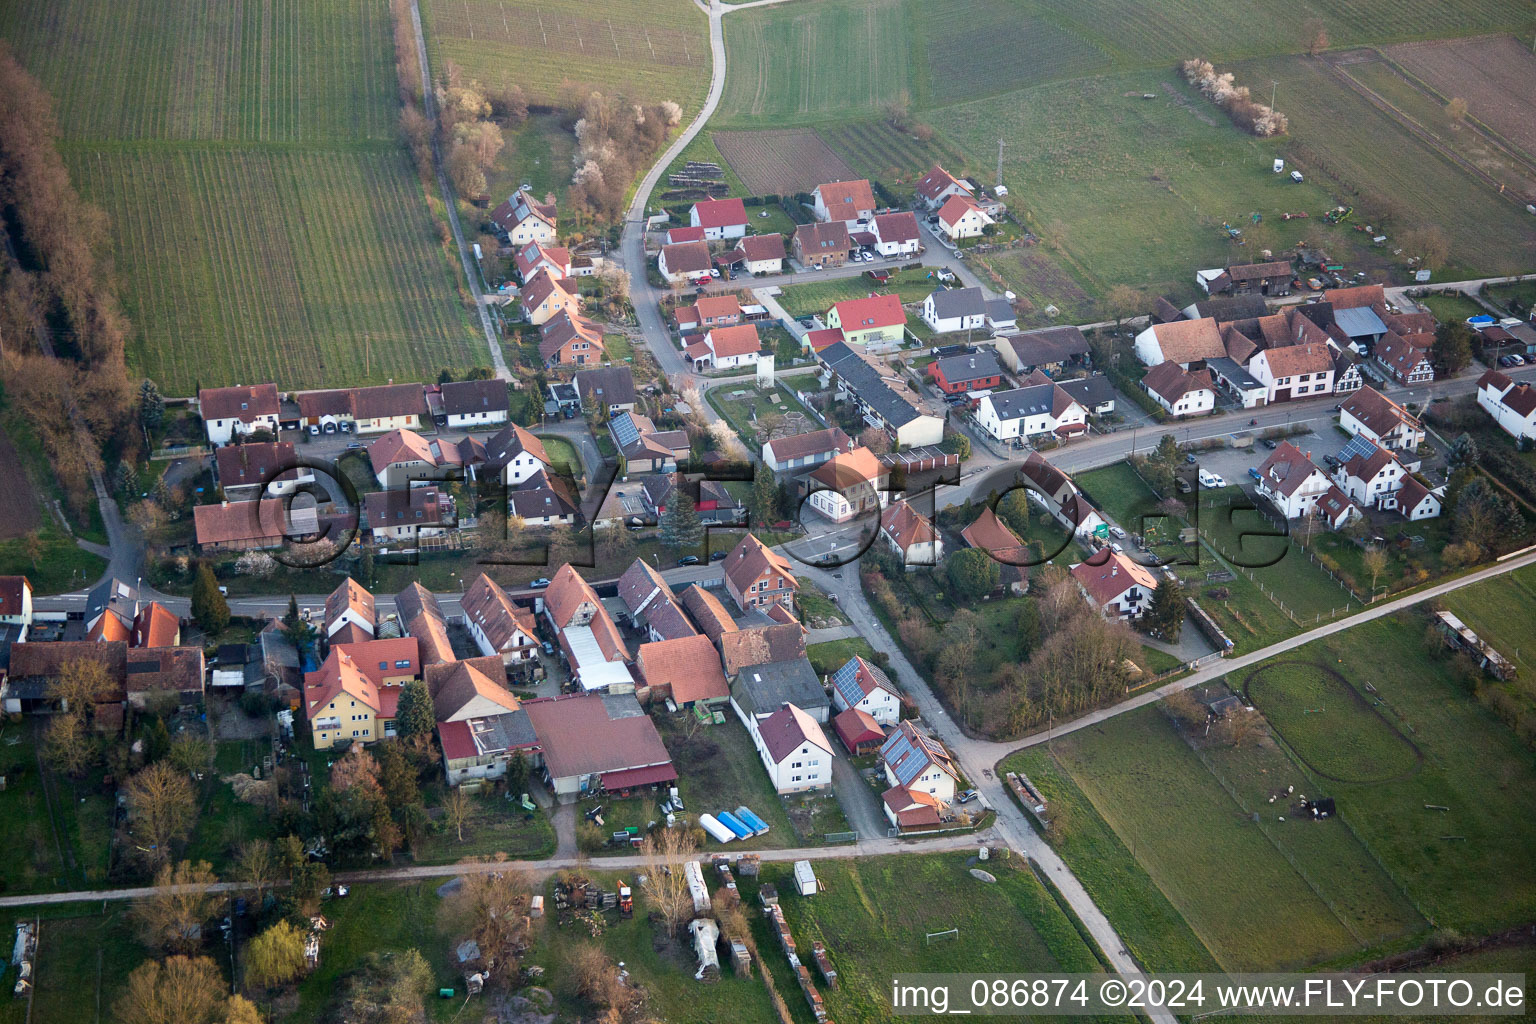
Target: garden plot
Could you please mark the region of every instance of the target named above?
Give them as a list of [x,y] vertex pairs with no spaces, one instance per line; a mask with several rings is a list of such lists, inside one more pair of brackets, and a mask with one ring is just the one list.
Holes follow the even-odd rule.
[[854,178],[853,170],[813,131],[808,129],[793,129],[713,133],[714,144],[750,195],[788,195],[810,191],[821,183]]

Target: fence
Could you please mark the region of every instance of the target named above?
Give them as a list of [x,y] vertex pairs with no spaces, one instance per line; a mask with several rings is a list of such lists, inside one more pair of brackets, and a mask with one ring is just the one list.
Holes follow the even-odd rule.
[[827,844],[832,844],[848,842],[857,842],[860,834],[856,831],[845,831],[843,832],[835,832],[823,834],[823,842]]
[[211,453],[212,449],[205,445],[185,446],[163,448],[154,450],[150,456],[151,461],[162,461],[186,458],[193,458],[205,456]]

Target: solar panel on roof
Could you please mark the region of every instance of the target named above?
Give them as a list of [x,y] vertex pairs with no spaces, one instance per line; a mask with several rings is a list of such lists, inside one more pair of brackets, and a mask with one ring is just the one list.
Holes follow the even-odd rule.
[[1368,438],[1363,435],[1358,434],[1353,437],[1341,448],[1336,457],[1341,463],[1349,461],[1353,457],[1369,458],[1378,450],[1378,446]]
[[621,447],[627,448],[639,440],[640,434],[638,429],[629,415],[625,414],[613,420],[613,431],[616,439]]

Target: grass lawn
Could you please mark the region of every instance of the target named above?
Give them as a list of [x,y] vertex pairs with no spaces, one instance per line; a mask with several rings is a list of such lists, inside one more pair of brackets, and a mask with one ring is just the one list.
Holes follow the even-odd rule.
[[37,531],[38,543],[35,560],[24,537],[0,541],[0,575],[26,575],[37,595],[58,593],[82,589],[95,581],[107,567],[104,559],[79,547],[74,538],[65,533],[49,517]]
[[28,723],[8,725],[0,732],[0,768],[6,779],[6,787],[0,794],[0,840],[13,854],[4,860],[0,873],[7,892],[30,892],[63,887],[74,887],[78,882],[67,877],[62,856],[39,777],[39,770]]
[[1158,500],[1155,494],[1125,461],[1077,474],[1074,478],[1079,488],[1115,522],[1130,532],[1140,532],[1140,517],[1151,513]]
[[[1536,281],[1522,282],[1487,286],[1485,292],[1489,299],[1507,308],[1511,300],[1517,301],[1527,315],[1532,306],[1536,304]],[[1485,312],[1479,308],[1478,312]]]
[[848,619],[839,606],[832,601],[816,584],[804,577],[797,577],[798,587],[796,600],[802,613],[807,617],[814,618],[828,625],[847,624]]
[[[541,197],[553,191],[561,202],[570,183],[572,162],[577,140],[560,113],[533,113],[520,127],[503,127],[504,145],[494,164],[487,172],[487,189],[493,205],[498,204],[524,183],[531,185],[535,196]],[[488,214],[488,210],[478,212],[465,225],[475,225]]]
[[540,435],[539,439],[543,444],[557,472],[568,467],[572,474],[578,476],[582,473],[583,464],[576,447],[571,441],[564,437],[556,435]]
[[[1529,851],[1536,842],[1536,760],[1504,725],[1457,684],[1448,658],[1425,647],[1425,619],[1416,613],[1401,613],[1353,628],[1285,655],[1285,660],[1333,667],[1359,693],[1422,754],[1422,763],[1412,773],[1389,782],[1329,782],[1327,792],[1339,799],[1343,818],[1405,889],[1417,907],[1437,925],[1470,933],[1493,931],[1530,918],[1536,906],[1536,880],[1527,869]],[[1359,743],[1360,712],[1331,715],[1346,732],[1303,719],[1302,726],[1276,724],[1283,739],[1304,763],[1327,763],[1341,744]],[[1381,740],[1372,740],[1369,749],[1381,750]],[[1450,808],[1443,812],[1426,809],[1426,805]]]
[[1442,602],[1483,638],[1493,643],[1504,656],[1512,660],[1527,678],[1536,671],[1536,646],[1523,627],[1536,620],[1536,570],[1528,567],[1446,595]]
[[[1354,907],[1393,899],[1391,883],[1383,872],[1359,873],[1357,864],[1326,877],[1293,860],[1301,830],[1332,829],[1341,845],[1353,841],[1342,822],[1274,821],[1275,809],[1240,789],[1228,788],[1176,732],[1160,710],[1152,706],[1054,741],[1053,752],[1101,818],[1111,827],[1225,970],[1288,968],[1340,956],[1385,938],[1377,923],[1358,919]],[[1271,787],[1306,781],[1300,770],[1265,776]],[[1281,768],[1288,762],[1276,750],[1268,767]],[[1373,868],[1363,850],[1353,859]],[[1221,775],[1237,774],[1235,767],[1226,764]],[[1389,934],[1397,934],[1403,926],[1394,920]],[[1260,918],[1267,922],[1262,930],[1251,927]],[[1263,825],[1249,818],[1256,811]]]
[[[102,913],[56,918],[45,912],[40,925],[32,1021],[107,1021],[116,1019],[111,1007],[131,970],[148,957],[148,951],[138,942],[127,918],[129,904],[125,902],[106,903]],[[15,999],[0,1004],[7,1011],[21,1009],[14,1017],[0,1016],[0,1020],[25,1021],[26,999]],[[80,914],[80,907],[60,907],[54,913]],[[30,912],[21,911],[15,919],[32,916]]]
[[[1365,549],[1340,533],[1320,529],[1302,542],[1320,557],[1326,556],[1334,565],[1333,571],[1351,585],[1357,593],[1368,596],[1374,583],[1381,594],[1388,594],[1410,588],[1442,575],[1447,571],[1441,560],[1441,553],[1452,540],[1452,521],[1449,516],[1409,522],[1390,516],[1377,525],[1377,534],[1385,539],[1388,562],[1384,575],[1374,581],[1364,564]],[[1413,537],[1423,538],[1422,543],[1412,542]]]
[[[456,831],[443,822],[441,830],[429,833],[414,853],[414,862],[421,864],[444,864],[475,856],[487,856],[500,852],[512,859],[534,860],[552,856],[556,846],[556,837],[552,825],[544,811],[524,812],[513,793],[511,801],[487,788],[481,793],[473,795],[470,801],[470,812],[464,827],[464,840],[460,842]],[[525,820],[525,814],[531,814],[531,820]]]
[[765,417],[783,433],[798,433],[821,429],[821,421],[795,397],[795,388],[801,381],[778,383],[770,390],[764,390],[749,381],[735,386],[724,385],[709,389],[705,400],[723,416],[744,440],[751,451],[761,451],[761,445],[770,438],[761,425]]
[[254,767],[259,767],[263,756],[270,753],[270,744],[264,741],[248,740],[244,741],[224,741],[217,744],[214,768],[203,778],[198,826],[193,832],[185,854],[186,860],[207,860],[219,872],[232,863],[240,845],[250,839],[274,837],[274,830],[265,809],[236,799],[232,786],[221,779],[235,773],[251,774]]
[[[784,798],[775,793],[751,738],[729,709],[722,725],[701,726],[686,714],[654,716],[660,733],[679,769],[678,789],[689,814],[695,821],[701,813],[719,814],[745,804],[771,827],[763,836],[732,842],[729,848],[789,848],[800,844],[802,838],[792,822],[789,811],[798,801],[794,798]],[[652,819],[660,816],[653,802],[648,809]],[[710,839],[705,845],[712,850],[719,845]]]
[[1488,311],[1475,301],[1460,292],[1440,295],[1433,294],[1420,297],[1418,301],[1429,308],[1437,320],[1442,322],[1463,321],[1473,316],[1488,315]]
[[999,772],[1023,771],[1047,799],[1053,827],[1045,833],[1047,839],[1061,854],[1095,902],[1105,912],[1126,947],[1143,968],[1155,972],[1220,970],[1215,958],[1117,834],[1099,814],[1067,770],[1045,749],[1036,747],[1008,757],[999,765]]
[[604,336],[604,345],[608,360],[616,365],[622,363],[631,362],[633,358],[633,348],[628,338],[621,334],[609,334]]
[[807,655],[818,675],[825,675],[835,671],[853,657],[860,656],[871,660],[875,652],[870,643],[861,636],[810,645],[807,648]]
[[[857,1021],[891,1020],[890,985],[893,974],[916,969],[933,972],[1040,971],[1096,971],[1099,962],[1053,898],[1021,858],[998,859],[984,866],[997,880],[990,884],[971,877],[966,854],[938,854],[814,862],[822,891],[809,898],[796,894],[790,864],[764,864],[758,882],[775,884],[784,913],[800,949],[808,950],[813,939],[824,942],[839,976],[838,989],[822,989],[829,1019]],[[785,997],[799,1020],[806,1007],[788,976],[786,960],[764,930],[758,941]],[[957,939],[927,943],[925,934],[959,928]],[[751,878],[737,881],[749,901],[758,888]]]
[[1282,734],[1314,752],[1308,756],[1307,767],[1327,780],[1359,783],[1384,782],[1412,773],[1419,763],[1419,751],[1405,735],[1373,706],[1371,695],[1356,690],[1343,676],[1312,662],[1276,660],[1245,676],[1243,684],[1247,697]]
[[904,303],[918,302],[941,286],[928,269],[897,271],[886,284],[878,284],[862,274],[854,277],[835,278],[794,285],[783,289],[778,300],[793,317],[809,314],[825,315],[832,306],[842,301],[867,297],[871,292],[898,294]]

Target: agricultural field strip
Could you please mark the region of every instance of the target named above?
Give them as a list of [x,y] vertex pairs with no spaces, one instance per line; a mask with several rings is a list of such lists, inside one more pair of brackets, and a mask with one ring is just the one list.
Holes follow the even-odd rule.
[[1536,128],[1529,115],[1529,97],[1536,93],[1536,58],[1522,43],[1508,36],[1407,44],[1384,48],[1383,55],[1398,69],[1442,103],[1457,95],[1467,100],[1469,117],[1531,162],[1536,162]]

